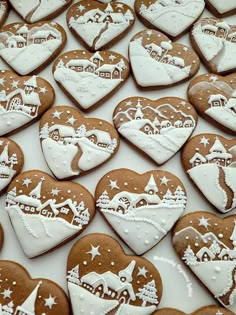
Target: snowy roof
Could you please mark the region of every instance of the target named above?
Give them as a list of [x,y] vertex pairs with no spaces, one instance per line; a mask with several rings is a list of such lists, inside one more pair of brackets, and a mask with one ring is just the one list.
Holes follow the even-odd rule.
[[236,252],[235,250],[225,249],[226,248],[222,249],[222,250],[218,257],[221,258],[225,255],[228,254],[232,259],[235,258],[236,258]]
[[101,55],[100,55],[98,51],[94,53],[94,54],[90,59],[91,61],[95,59],[97,59],[103,61],[104,61],[104,60]]
[[34,206],[32,207],[38,208],[41,204],[40,200],[24,195],[20,195],[15,198],[16,203],[20,203],[30,206]]
[[216,94],[214,95],[210,95],[208,102],[209,105],[211,102],[222,100],[227,101],[227,98],[221,94]]
[[37,298],[38,290],[40,286],[42,283],[42,281],[39,281],[37,285],[31,293],[25,300],[22,304],[21,306],[17,306],[15,314],[19,313],[16,311],[20,311],[19,314],[33,314],[31,315],[35,314],[35,303]]
[[6,144],[3,149],[3,150],[0,155],[0,162],[4,162],[7,163],[9,159],[8,146],[8,144]]
[[77,211],[75,206],[71,199],[67,199],[63,202],[55,205],[55,206],[57,209],[63,207],[63,206],[67,206],[68,205],[74,214],[77,215],[78,213],[78,211]]
[[123,71],[115,64],[116,65],[112,64],[105,64],[103,65],[96,70],[96,72],[107,72],[111,73],[116,69],[119,71]]
[[228,153],[221,153],[217,152],[213,152],[207,155],[206,156],[207,160],[210,161],[216,158],[223,159],[228,160],[226,159],[230,159],[232,158],[232,154]]
[[218,152],[225,153],[227,152],[226,149],[217,136],[214,143],[212,146],[209,151],[211,152],[209,153]]
[[175,65],[184,67],[185,65],[184,59],[179,57],[173,56],[171,60],[173,60],[175,64]]
[[226,106],[225,104],[226,108],[232,109],[236,109],[236,98],[230,98],[226,104]]
[[29,32],[28,27],[25,25],[24,25],[18,29],[16,33],[18,34],[27,33]]
[[151,48],[153,52],[154,51],[157,52],[159,56],[162,54],[163,50],[161,47],[153,43],[152,43],[148,45],[145,45],[145,48]]
[[228,36],[228,38],[236,37],[236,32],[232,32],[234,33],[230,33]]
[[33,39],[38,38],[43,38],[43,39],[48,37],[50,35],[55,36],[53,37],[57,38],[57,34],[54,31],[50,30],[40,30],[38,31],[32,35],[32,37]]
[[75,131],[73,127],[71,126],[67,126],[58,124],[54,124],[56,125],[52,125],[49,129],[49,133],[50,132],[57,130],[58,130],[60,136],[65,137],[74,137],[75,135]]
[[143,193],[141,194],[124,191],[121,192],[115,195],[111,201],[111,202],[114,201],[119,200],[119,199],[124,197],[128,199],[130,202],[131,206],[135,206],[139,201],[143,199],[147,201],[148,203],[153,204],[159,204],[161,201],[159,197],[155,194],[150,195],[152,194]]
[[96,66],[97,65],[92,62],[86,59],[73,59],[69,61],[66,65],[66,67],[80,66],[84,67],[91,66],[94,68],[98,67]]
[[149,179],[148,183],[145,188],[144,190],[145,192],[149,192],[150,190],[154,190],[152,191],[157,192],[158,190],[155,180],[152,174],[151,175]]
[[59,211],[56,209],[55,200],[52,200],[50,199],[48,200],[44,203],[40,205],[37,209],[39,211],[40,211],[48,206],[50,207],[55,215],[58,215]]
[[121,13],[107,13],[109,14],[104,14],[99,18],[98,22],[103,22],[107,17],[111,17],[112,21],[112,22],[116,23],[120,23],[124,22],[124,15]]
[[18,35],[14,35],[10,37],[9,37],[6,42],[7,43],[8,43],[13,40],[17,42],[26,42],[26,41],[22,36]]
[[206,247],[202,247],[196,254],[196,255],[199,259],[203,259],[202,258],[205,253],[208,255],[209,255],[210,258],[213,259],[215,258],[215,255],[209,250],[210,249]]
[[207,25],[202,25],[201,28],[203,31],[206,30],[210,30],[214,32],[217,32],[218,28],[216,26],[209,24],[205,24]]
[[189,162],[192,164],[193,163],[198,159],[203,163],[207,162],[207,159],[200,154],[201,153],[196,152],[192,158],[191,158]]
[[105,131],[100,130],[96,130],[96,129],[94,130],[90,130],[86,132],[86,137],[90,137],[88,136],[95,135],[97,138],[97,142],[100,143],[107,144],[107,145],[111,144],[111,140],[112,141],[109,133]]
[[26,81],[24,83],[25,86],[31,86],[35,88],[37,87],[37,77],[34,75]]
[[91,19],[94,20],[94,18],[98,13],[100,16],[104,14],[105,13],[101,10],[97,8],[95,9],[93,9],[88,11],[83,15],[79,16],[77,20],[75,21],[78,23],[87,23],[87,21]]
[[230,28],[231,28],[229,24],[224,21],[220,22],[219,22],[215,24],[217,27],[222,28],[226,30],[230,30]]

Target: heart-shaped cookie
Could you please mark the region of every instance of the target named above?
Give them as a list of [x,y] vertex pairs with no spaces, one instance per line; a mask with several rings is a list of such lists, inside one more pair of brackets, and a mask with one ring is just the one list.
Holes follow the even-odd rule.
[[[201,308],[190,314],[191,315],[235,315],[232,312],[222,307],[217,306],[213,305],[209,305],[211,306],[205,306]],[[163,308],[152,314],[155,315],[187,315],[187,314],[179,310],[171,308]]]
[[68,106],[56,106],[45,113],[40,122],[40,131],[39,133],[44,156],[49,167],[55,176],[59,179],[75,177],[96,167],[102,164],[108,160],[117,152],[119,145],[119,137],[114,127],[108,122],[101,119],[84,117],[78,110]]
[[14,23],[6,25],[0,30],[0,55],[5,62],[18,73],[21,75],[34,74],[39,72],[49,64],[60,52],[63,48],[66,42],[66,34],[63,28],[58,24],[54,22],[41,22],[33,24],[26,24],[19,22],[21,23]]
[[236,286],[235,281],[236,259],[236,251],[235,247],[236,243],[236,216],[234,215],[222,219],[208,212],[192,212],[181,218],[176,225],[173,232],[173,244],[176,251],[179,256],[185,263],[210,291],[214,296],[222,305],[235,313],[236,311],[236,302],[235,298]]
[[67,23],[71,31],[82,44],[90,51],[103,50],[111,46],[125,36],[133,25],[135,20],[134,13],[131,7],[123,3],[115,2],[117,3],[99,3],[98,1],[90,0],[83,0],[71,6],[67,13]]
[[67,266],[67,275],[68,287],[74,315],[92,314],[103,315],[123,315],[127,314],[132,315],[151,315],[155,310],[161,299],[162,293],[162,282],[158,271],[149,261],[141,257],[126,255],[119,243],[110,236],[103,234],[90,234],[80,239],[72,248],[69,254]]
[[236,133],[236,78],[235,74],[227,75],[229,76],[224,77],[217,75],[209,74],[205,74],[197,77],[190,82],[188,89],[188,96],[189,100],[195,107],[199,113],[205,119],[216,126],[224,131],[235,135]]
[[209,70],[211,72],[222,74],[227,74],[236,70],[236,25],[230,25],[225,21],[221,19],[211,18],[204,18],[195,23],[191,31],[191,41],[194,48],[197,52],[205,65]]
[[132,69],[135,81],[138,87],[142,89],[152,89],[169,87],[180,83],[189,79],[196,74],[199,69],[200,63],[198,56],[191,48],[176,42],[172,43],[166,35],[154,30],[145,30],[136,34],[131,40],[129,46],[129,55]]
[[162,32],[171,38],[176,39],[183,35],[200,16],[204,10],[205,4],[204,0],[192,0],[170,1],[162,0],[158,1],[154,0],[135,0],[135,10],[139,18],[147,27],[152,29],[156,29]]
[[229,0],[225,1],[221,0],[205,0],[207,8],[216,16],[219,17],[224,17],[235,14],[236,12],[236,4],[235,0]]
[[45,79],[35,76],[19,76],[12,71],[2,70],[0,72],[0,136],[11,134],[29,125],[39,118],[43,113],[53,105],[55,97],[54,89]]
[[89,110],[104,103],[108,99],[121,87],[128,77],[130,69],[129,63],[124,56],[112,51],[104,51],[93,53],[88,52],[84,50],[75,50],[64,53],[56,60],[53,67],[53,74],[56,81],[69,98],[79,107],[83,110]]
[[21,149],[17,143],[12,140],[8,138],[1,138],[0,136],[0,194],[4,192],[5,189],[15,176],[17,176],[21,171],[23,167],[24,163],[24,155]]
[[182,161],[184,168],[189,176],[207,199],[213,206],[223,213],[233,210],[236,206],[236,158],[236,139],[229,140],[220,135],[204,133],[195,136],[186,143],[182,152]]
[[51,1],[45,0],[33,0],[29,1],[19,0],[9,0],[9,1],[18,14],[21,15],[24,20],[28,23],[34,23],[43,20],[51,20],[58,15],[69,6],[72,1],[73,0],[55,0]]
[[0,27],[4,24],[7,18],[9,9],[8,0],[2,0],[0,3]]
[[82,186],[72,182],[58,182],[46,173],[39,171],[34,170],[23,172],[14,179],[8,188],[8,192],[6,198],[6,208],[17,237],[26,256],[32,258],[40,255],[46,252],[62,245],[83,232],[93,219],[95,210],[93,196]]
[[114,230],[127,244],[137,255],[142,255],[156,245],[169,231],[182,214],[186,206],[187,198],[185,189],[181,181],[174,175],[165,171],[150,171],[143,174],[139,174],[128,169],[118,169],[105,174],[97,185],[95,197],[97,207]]
[[184,100],[176,97],[162,98],[158,100],[152,100],[141,97],[131,97],[122,101],[115,109],[113,116],[114,124],[120,134],[141,151],[151,158],[158,164],[162,164],[172,157],[182,146],[185,143],[192,133],[196,126],[198,118],[196,111],[191,104]]
[[4,234],[1,224],[0,225],[0,251],[2,249],[4,238]]
[[1,280],[0,309],[0,314],[5,315],[44,315],[70,315],[70,308],[68,299],[65,293],[57,284],[50,280],[46,279],[32,279],[24,267],[12,261],[0,260]]

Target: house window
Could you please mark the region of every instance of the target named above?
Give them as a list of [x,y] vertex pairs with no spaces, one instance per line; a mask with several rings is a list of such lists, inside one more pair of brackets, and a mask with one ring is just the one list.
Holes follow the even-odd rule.
[[25,208],[26,211],[29,211],[30,209],[29,205],[28,207],[27,205]]
[[109,79],[110,75],[109,73],[108,73],[106,73],[106,77],[108,77]]
[[60,212],[64,214],[68,214],[69,211],[70,210],[64,207],[62,207],[60,211]]
[[34,206],[33,208],[32,206],[30,209],[31,212],[34,212],[35,210]]
[[59,140],[59,136],[58,135],[54,135],[53,138],[53,140],[58,141]]
[[149,131],[150,130],[150,126],[145,126],[144,129],[145,131]]
[[24,209],[24,205],[22,204],[20,205],[20,209],[24,210],[22,209]]
[[114,73],[116,75],[118,75],[119,74],[117,70],[115,70]]
[[105,74],[104,73],[100,73],[100,76],[103,77],[104,77]]
[[48,209],[44,209],[42,212],[43,215],[46,215],[48,211],[46,210]]
[[16,97],[17,98],[13,98],[10,103],[10,107],[11,109],[15,109],[17,106],[21,105],[21,101],[20,98]]

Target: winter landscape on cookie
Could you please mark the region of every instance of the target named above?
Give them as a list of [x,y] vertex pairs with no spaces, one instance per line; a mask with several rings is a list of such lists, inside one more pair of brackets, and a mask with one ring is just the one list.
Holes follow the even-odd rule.
[[9,154],[8,149],[9,143],[4,144],[3,150],[2,148],[1,148],[3,144],[1,140],[0,142],[0,151],[1,149],[0,158],[0,191],[10,183],[12,179],[16,172],[14,169],[14,166],[18,164],[18,161],[17,156],[14,152],[10,157]]

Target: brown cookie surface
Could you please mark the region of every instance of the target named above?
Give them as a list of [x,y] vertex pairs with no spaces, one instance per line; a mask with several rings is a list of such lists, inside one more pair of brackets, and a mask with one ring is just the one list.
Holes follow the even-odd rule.
[[192,44],[195,50],[196,50],[203,62],[210,72],[221,74],[227,74],[236,71],[236,25],[230,25],[225,21],[221,19],[211,18],[202,19],[195,23],[191,31],[190,36]]
[[222,1],[224,0],[205,0],[206,5],[209,10],[217,17],[224,17],[232,15],[236,13],[236,4],[234,0]]
[[156,245],[171,229],[175,223],[182,214],[186,206],[187,198],[185,189],[181,181],[174,174],[164,171],[150,171],[143,174],[139,174],[128,169],[119,169],[106,173],[98,183],[95,194],[96,206],[114,230],[129,247],[138,255],[142,255]]
[[0,27],[4,24],[7,18],[9,12],[9,8],[8,1],[6,0],[2,0],[0,4]]
[[202,117],[208,121],[224,131],[234,135],[236,134],[236,75],[232,74],[224,77],[218,75],[210,74],[205,74],[197,77],[192,80],[189,85],[188,90],[188,96],[189,100],[194,106]]
[[95,314],[112,315],[116,314],[145,315],[151,315],[155,310],[161,299],[162,293],[162,282],[158,271],[149,261],[141,257],[126,255],[119,243],[110,236],[103,234],[90,234],[80,239],[72,248],[69,254],[67,265],[67,275],[68,287],[74,315],[88,314],[92,312]]
[[95,212],[94,200],[90,193],[84,187],[79,184],[71,182],[58,182],[46,173],[35,170],[24,172],[17,176],[9,186],[6,198],[6,208],[17,237],[24,252],[27,257],[33,258],[58,247],[62,245],[83,232],[93,219]]
[[45,314],[50,315],[70,315],[70,308],[68,299],[64,291],[55,283],[47,279],[32,279],[24,267],[14,262],[5,260],[0,260],[1,280],[0,310],[1,314],[13,314],[20,315],[22,314],[37,315]]
[[35,74],[39,72],[47,66],[60,52],[63,48],[66,42],[66,34],[63,28],[58,23],[46,21],[32,24],[27,24],[19,22],[6,25],[0,30],[0,55],[5,62],[18,73],[21,75]]
[[0,136],[11,134],[29,125],[39,118],[43,113],[53,105],[55,97],[55,93],[53,88],[48,81],[40,77],[34,75],[32,76],[19,76],[12,71],[4,70],[0,70],[0,82],[1,86],[0,97]]
[[4,238],[4,233],[1,223],[0,225],[0,251],[2,249]]
[[135,0],[135,10],[139,18],[148,28],[155,29],[162,32],[171,38],[176,39],[182,36],[200,16],[204,10],[205,4],[204,0],[199,0],[191,1],[193,0],[170,1],[162,0],[158,1],[154,0]]
[[182,152],[182,161],[184,169],[192,180],[212,205],[221,212],[225,213],[236,208],[236,180],[235,182],[236,174],[236,140],[234,139],[230,140],[220,135],[214,134],[204,133],[192,137],[186,144]]
[[155,100],[151,100],[147,98],[139,97],[130,97],[120,102],[113,112],[113,122],[119,133],[127,140],[137,148],[155,161],[159,165],[164,163],[174,155],[182,146],[192,133],[196,126],[198,118],[197,114],[192,105],[185,100],[180,98],[172,97]]
[[82,110],[88,111],[102,104],[112,96],[124,83],[129,76],[130,68],[128,60],[122,55],[112,51],[103,51],[91,53],[84,50],[75,50],[73,51],[69,51],[60,56],[55,62],[53,68],[53,74],[56,81],[69,98]]
[[[205,306],[191,313],[191,315],[233,315],[234,313],[222,307],[211,305],[209,306]],[[179,310],[171,308],[163,308],[152,314],[155,315],[187,315],[187,314]]]
[[86,118],[77,110],[69,106],[56,106],[45,113],[40,122],[40,130],[39,134],[43,153],[49,167],[55,176],[59,179],[74,177],[89,171],[108,161],[117,152],[119,145],[119,137],[115,129],[111,124],[104,120],[95,118]]
[[169,38],[163,34],[154,30],[145,30],[136,34],[131,40],[129,46],[129,55],[134,78],[138,87],[142,89],[152,89],[169,87],[180,83],[189,79],[196,74],[199,69],[200,61],[197,55],[193,50],[193,49],[177,42],[171,42]]
[[33,23],[44,20],[50,20],[57,16],[58,15],[69,6],[72,1],[73,0],[52,0],[54,1],[42,0],[38,1],[38,0],[29,1],[19,0],[9,0],[12,6],[19,15],[28,23]]
[[[209,290],[218,301],[225,307],[235,313],[236,309],[236,303],[234,298],[236,289],[236,285],[234,280],[235,274],[235,260],[236,252],[235,247],[236,241],[236,216],[234,215],[222,219],[215,215],[208,212],[193,212],[186,215],[179,220],[174,229],[172,241],[175,249],[180,258],[201,281]],[[202,310],[198,315],[205,314]]]
[[126,4],[117,2],[106,3],[102,3],[92,0],[83,0],[71,6],[67,13],[67,22],[70,30],[76,37],[88,50],[92,51],[103,50],[108,48],[125,36],[133,25],[135,20],[135,15],[133,9]]
[[0,136],[0,194],[3,193],[6,188],[10,183],[14,177],[18,175],[21,171],[23,167],[24,163],[24,155],[21,149],[17,143],[12,140],[8,138],[1,138]]

